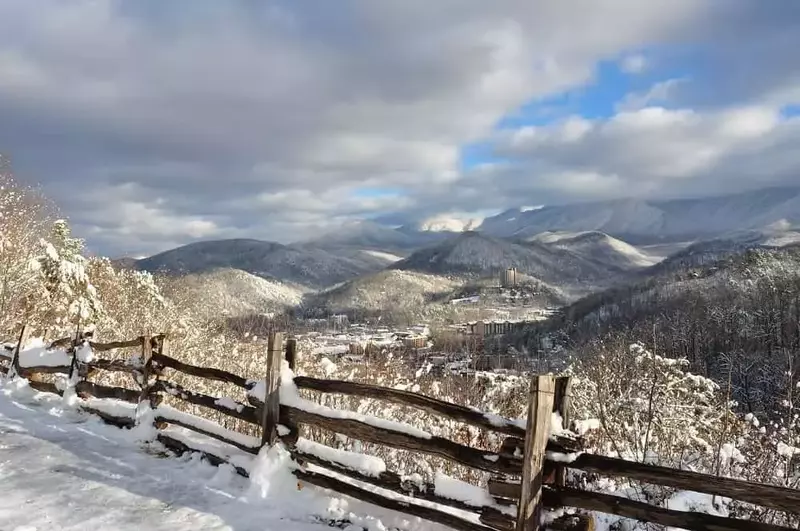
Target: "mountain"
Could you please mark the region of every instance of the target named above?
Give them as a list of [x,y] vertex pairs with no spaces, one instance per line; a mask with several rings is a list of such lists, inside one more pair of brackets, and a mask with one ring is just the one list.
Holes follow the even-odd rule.
[[238,269],[266,279],[287,282],[313,289],[329,286],[382,269],[391,261],[364,253],[357,257],[343,256],[318,248],[289,246],[267,241],[244,239],[232,239],[193,243],[140,260],[135,263],[136,269],[174,274],[204,273],[222,268]]
[[651,266],[659,262],[661,258],[647,254],[641,250],[623,241],[598,231],[590,231],[574,233],[568,232],[554,232],[550,231],[533,236],[527,241],[533,241],[571,252],[588,260],[595,260],[611,266],[626,270],[635,270]]
[[277,281],[259,277],[241,270],[226,268],[174,277],[166,283],[165,293],[175,299],[184,301],[188,304],[194,304],[198,309],[204,309],[214,315],[224,314],[233,317],[252,314],[265,314],[279,312],[296,306],[301,303],[306,290],[300,287]]
[[418,312],[428,303],[437,298],[441,298],[460,286],[460,282],[439,276],[409,271],[387,270],[358,278],[321,292],[309,296],[304,303],[304,307],[335,312],[348,312],[352,311],[396,313],[401,312]]
[[557,206],[547,206],[534,210],[512,209],[485,219],[478,230],[492,236],[526,238],[546,231],[600,231],[632,243],[648,243],[716,238],[727,233],[765,228],[777,222],[783,221],[792,225],[800,225],[800,186],[768,189],[716,197],[668,200],[650,200],[626,199]]
[[476,232],[467,232],[415,252],[403,260],[394,264],[392,268],[451,277],[474,278],[493,276],[498,277],[500,272],[508,268],[515,267],[521,272],[549,284],[561,287],[588,287],[598,283],[605,283],[619,276],[622,270],[559,248],[547,246],[537,242],[516,242],[486,236]]

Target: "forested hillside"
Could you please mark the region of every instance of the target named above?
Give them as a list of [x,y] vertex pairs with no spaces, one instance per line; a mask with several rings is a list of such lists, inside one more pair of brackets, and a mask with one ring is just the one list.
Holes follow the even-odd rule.
[[800,245],[778,250],[753,249],[709,263],[673,268],[660,268],[650,277],[643,281],[590,296],[568,307],[561,321],[554,324],[572,349],[593,356],[593,346],[612,339],[621,342],[641,341],[653,346],[660,354],[672,358],[685,358],[690,362],[692,370],[713,378],[724,387],[730,381],[731,393],[746,411],[769,413],[779,410],[800,380]]

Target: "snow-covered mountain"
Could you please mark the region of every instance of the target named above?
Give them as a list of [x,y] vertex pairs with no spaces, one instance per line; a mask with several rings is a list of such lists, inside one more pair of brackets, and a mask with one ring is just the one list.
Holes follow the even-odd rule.
[[473,230],[481,224],[482,219],[478,218],[468,218],[456,217],[445,215],[439,215],[425,220],[419,224],[419,230],[425,232],[447,232],[456,233]]
[[314,289],[330,286],[359,276],[377,271],[391,264],[390,260],[361,252],[357,257],[338,254],[311,246],[290,246],[258,240],[232,239],[193,243],[140,260],[135,263],[136,269],[177,274],[201,273],[223,268],[238,269],[266,279],[287,282]]
[[554,286],[587,286],[610,281],[622,273],[620,269],[566,250],[536,242],[516,242],[487,236],[474,232],[467,232],[437,244],[420,250],[394,265],[392,268],[452,277],[473,278],[497,276],[507,268],[515,267],[521,272]]
[[569,232],[549,231],[535,236],[527,240],[537,242],[561,249],[566,250],[590,260],[594,260],[625,270],[634,270],[651,266],[659,262],[661,257],[652,256],[633,246],[623,241],[598,231],[589,231],[573,233]]
[[175,299],[180,299],[197,306],[200,311],[204,308],[215,315],[224,314],[232,317],[251,314],[266,314],[280,312],[299,305],[307,290],[295,285],[256,276],[241,270],[226,268],[201,273],[197,273],[176,277],[167,283],[166,294]]
[[600,231],[633,243],[646,242],[709,239],[731,232],[765,228],[782,220],[792,225],[800,225],[800,187],[774,188],[717,197],[671,200],[650,200],[626,199],[559,206],[548,206],[534,210],[512,209],[484,220],[478,230],[492,236],[526,238],[547,231]]
[[310,308],[322,308],[334,312],[363,311],[371,312],[418,311],[436,297],[444,297],[448,293],[460,286],[460,282],[440,276],[409,271],[388,270],[361,277],[308,297],[304,304]]

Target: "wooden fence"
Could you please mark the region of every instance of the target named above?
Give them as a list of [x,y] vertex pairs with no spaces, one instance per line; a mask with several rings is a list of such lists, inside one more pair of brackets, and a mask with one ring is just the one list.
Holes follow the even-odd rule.
[[[164,428],[173,425],[192,430],[254,456],[263,446],[283,442],[296,460],[295,475],[300,481],[347,495],[363,501],[466,531],[564,529],[593,529],[592,520],[587,511],[608,513],[652,523],[700,531],[789,531],[787,527],[704,514],[666,509],[623,498],[579,489],[567,483],[567,469],[623,478],[726,497],[789,513],[800,513],[800,490],[742,481],[633,462],[582,452],[580,439],[567,433],[550,434],[551,413],[558,412],[566,424],[569,407],[570,379],[539,375],[532,378],[526,425],[416,393],[359,383],[294,376],[292,382],[280,382],[282,360],[294,371],[297,353],[295,339],[283,341],[280,334],[270,334],[264,380],[253,381],[228,371],[188,364],[164,354],[164,335],[107,343],[96,342],[79,337],[55,341],[52,346],[66,348],[70,360],[59,365],[28,366],[19,356],[19,346],[27,340],[24,328],[17,343],[0,352],[0,356],[11,360],[9,367],[0,367],[0,371],[32,378],[36,373],[61,373],[69,376],[68,385],[82,398],[113,399],[151,406],[153,414],[123,416],[89,405],[82,407],[123,428],[150,421],[160,429],[155,438],[175,453],[199,452],[212,464],[230,463],[242,476],[248,476],[248,468],[206,448],[194,448],[190,441],[176,437]],[[490,502],[479,503],[473,498],[438,492],[434,484],[413,482],[395,472],[362,470],[350,460],[335,458],[337,450],[319,452],[299,439],[300,425],[314,426],[366,442],[428,454],[492,474],[486,489]],[[327,408],[302,399],[295,390],[302,389],[382,400],[418,409],[507,436],[500,450],[475,448],[372,417]],[[261,439],[229,430],[209,420],[161,406],[164,394],[248,422],[261,431]],[[247,403],[196,392],[165,379],[166,368],[203,379],[225,382],[246,391]],[[138,384],[139,391],[93,383],[88,378],[99,370],[129,373]],[[82,360],[79,351],[89,345],[95,354],[119,348],[137,348],[142,353],[122,361],[97,358]],[[580,512],[550,521],[542,518],[543,509],[574,508]],[[29,385],[41,391],[63,394],[67,390],[35,379]],[[382,494],[374,487],[400,494],[402,498]],[[443,507],[459,509],[460,517]],[[281,397],[281,389],[292,391]]]

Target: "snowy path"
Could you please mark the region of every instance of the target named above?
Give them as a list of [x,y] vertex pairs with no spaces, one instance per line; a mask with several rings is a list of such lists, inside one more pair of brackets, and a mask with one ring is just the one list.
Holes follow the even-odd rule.
[[308,512],[298,512],[284,499],[271,501],[254,495],[250,482],[224,468],[218,469],[192,459],[161,458],[150,453],[127,432],[104,424],[92,416],[62,406],[61,399],[26,389],[10,390],[12,384],[0,385],[0,531],[83,530],[106,529],[123,530],[257,530],[318,531],[331,528],[310,522]]

